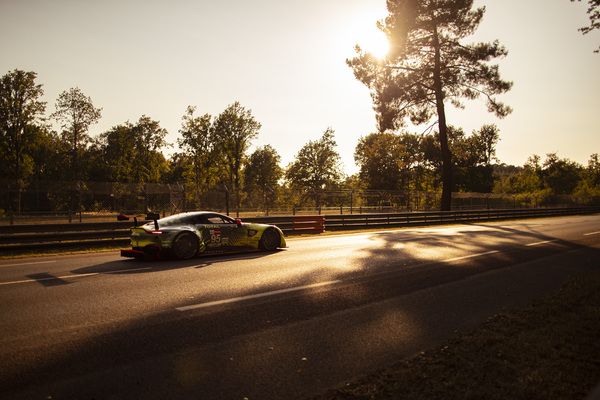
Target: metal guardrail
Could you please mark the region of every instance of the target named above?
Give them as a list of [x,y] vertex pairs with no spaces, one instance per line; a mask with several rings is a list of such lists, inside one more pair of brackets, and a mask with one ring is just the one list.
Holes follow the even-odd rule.
[[[456,223],[470,223],[501,220],[589,214],[600,213],[600,206],[562,208],[454,211],[444,212],[423,212],[378,214],[361,214],[306,216],[264,217],[244,218],[244,222],[253,222],[277,225],[286,235],[332,231],[367,229],[384,229],[388,228]],[[62,248],[90,248],[128,246],[131,222],[114,222],[110,223],[90,223],[9,225],[0,227],[0,252],[18,252]]]

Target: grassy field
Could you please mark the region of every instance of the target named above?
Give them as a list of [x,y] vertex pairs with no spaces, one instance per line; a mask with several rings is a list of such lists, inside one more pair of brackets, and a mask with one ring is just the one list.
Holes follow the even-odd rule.
[[314,400],[413,399],[528,399],[584,399],[600,381],[600,272],[568,281],[562,288],[551,296],[526,307],[490,318],[482,327],[453,338],[439,347],[422,353],[416,357],[378,371],[367,377],[322,395]]

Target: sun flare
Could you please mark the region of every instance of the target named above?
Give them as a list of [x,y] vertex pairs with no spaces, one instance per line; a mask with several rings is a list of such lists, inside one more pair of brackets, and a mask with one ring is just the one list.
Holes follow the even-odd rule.
[[368,29],[362,29],[357,35],[358,40],[357,44],[359,45],[361,49],[368,53],[370,53],[377,58],[383,59],[388,53],[390,48],[388,39],[383,32],[379,31],[376,27],[373,27]]

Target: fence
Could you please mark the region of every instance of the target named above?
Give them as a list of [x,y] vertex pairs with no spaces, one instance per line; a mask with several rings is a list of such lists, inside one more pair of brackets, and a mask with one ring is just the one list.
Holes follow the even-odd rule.
[[[513,219],[589,214],[600,212],[600,206],[588,206],[590,207],[512,209],[508,210],[483,210],[440,212],[424,212],[402,213],[337,215],[315,216],[261,217],[244,219],[244,222],[257,222],[277,225],[286,234],[320,233],[326,231],[354,230],[359,229],[384,229],[397,227],[416,226],[455,223],[466,223]],[[0,252],[20,252],[47,249],[128,246],[131,222],[115,222],[106,223],[90,223],[0,226]]]
[[[181,184],[137,184],[90,182],[34,182],[18,192],[9,182],[0,182],[0,225],[32,223],[60,223],[111,222],[116,212],[141,213],[149,210],[166,215],[187,211],[203,209],[215,211],[238,217],[290,215],[347,215],[373,213],[439,211],[441,194],[437,192],[342,189],[315,191],[310,189],[252,188],[240,193],[232,193],[225,187],[204,191]],[[453,210],[474,210],[588,206],[600,204],[600,197],[556,196],[547,196],[523,194],[453,193]]]

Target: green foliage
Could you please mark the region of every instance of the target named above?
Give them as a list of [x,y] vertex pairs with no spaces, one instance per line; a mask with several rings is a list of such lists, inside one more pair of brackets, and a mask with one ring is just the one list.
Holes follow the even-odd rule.
[[367,189],[398,190],[404,165],[402,161],[402,156],[407,151],[406,147],[402,142],[402,136],[391,133],[373,133],[360,139],[355,149],[354,158],[357,165],[360,169],[359,174],[359,178],[364,182]]
[[[437,135],[417,135],[405,133],[397,134],[387,133],[374,133],[360,139],[355,151],[355,161],[360,168],[359,177],[366,189],[377,190],[398,190],[413,191],[434,190],[438,187],[441,167],[441,150]],[[495,158],[496,146],[499,139],[499,133],[496,125],[485,125],[478,131],[474,131],[471,136],[466,136],[462,130],[449,126],[450,147],[453,154],[455,191],[490,193],[494,186],[494,179],[492,162]]]
[[289,164],[285,176],[288,185],[293,188],[309,188],[317,207],[320,207],[321,193],[324,188],[331,188],[341,183],[344,176],[342,169],[341,158],[335,149],[336,145],[334,138],[334,132],[332,128],[327,128],[323,135],[319,140],[311,141],[304,145],[295,157],[295,160]]
[[496,191],[503,193],[514,193],[529,194],[539,196],[570,195],[575,194],[589,196],[596,196],[600,194],[600,164],[597,153],[591,156],[587,170],[579,164],[568,159],[560,159],[556,153],[549,153],[543,163],[538,155],[531,156],[522,168],[517,168],[510,173],[503,175],[500,184],[496,186]]
[[[42,86],[35,84],[36,73],[15,70],[2,77],[0,91],[0,174],[12,180],[0,205],[5,210],[20,210],[22,193],[35,182],[36,203],[52,204],[46,208],[70,210],[76,209],[93,182],[113,182],[121,184],[106,195],[113,197],[86,208],[97,208],[106,203],[115,208],[134,207],[140,196],[148,201],[153,183],[176,184],[181,190],[178,199],[183,201],[183,207],[211,208],[222,207],[227,196],[234,199],[236,207],[270,208],[298,205],[378,205],[383,201],[402,204],[422,191],[439,191],[446,164],[440,132],[419,134],[393,133],[388,128],[362,137],[355,148],[355,160],[360,169],[359,174],[344,181],[341,159],[335,148],[334,131],[329,127],[319,140],[307,142],[284,171],[280,166],[281,158],[269,144],[247,154],[261,126],[251,113],[237,102],[229,106],[215,120],[208,114],[196,115],[196,107],[189,106],[183,116],[178,143],[181,150],[167,161],[161,152],[169,145],[165,140],[167,133],[158,122],[144,115],[135,123],[127,122],[114,126],[93,139],[88,137],[88,128],[100,118],[100,110],[77,88],[61,93],[53,118],[62,123],[63,130],[60,134],[51,130],[44,120],[45,103],[39,100],[43,93]],[[538,201],[555,195],[572,194],[589,197],[600,196],[600,163],[598,154],[592,155],[587,168],[551,153],[544,161],[533,155],[523,167],[497,165],[496,146],[500,138],[496,125],[486,125],[468,135],[458,128],[445,124],[448,150],[452,157],[454,190],[459,192],[518,193]],[[412,76],[411,67],[400,66],[411,57],[397,53],[384,64],[362,65],[354,70],[358,77],[365,71],[387,71],[387,75],[362,76],[377,82],[389,82],[388,86],[372,86],[375,95],[389,95],[401,81],[390,77]],[[400,41],[395,46],[418,47],[418,39],[430,45],[434,37],[426,33],[423,9],[414,9],[416,21],[406,32],[406,41],[395,30],[389,37]],[[391,96],[388,100],[397,117],[431,117],[436,111],[430,108],[407,110],[396,109],[404,99]],[[51,195],[39,190],[39,183],[45,181],[72,181]],[[450,40],[451,34],[462,35],[460,28],[448,23],[439,39]],[[451,98],[470,98],[451,85],[446,85],[443,92]],[[454,17],[476,20],[477,12],[466,18],[458,8]],[[443,68],[450,68],[452,56],[441,57]],[[388,19],[382,30],[401,26]],[[280,191],[282,175],[289,190]],[[450,20],[450,15],[443,15],[440,7],[438,18]],[[453,83],[448,72],[441,81]],[[359,192],[368,195],[360,200],[353,196]],[[116,196],[130,199],[116,204]],[[415,86],[424,86],[426,81],[421,79]],[[396,191],[385,197],[382,191]],[[486,53],[485,45],[477,50]],[[455,42],[445,44],[451,49]],[[410,21],[412,14],[403,15]]]
[[89,127],[93,124],[97,123],[101,116],[101,108],[95,108],[90,97],[85,96],[81,90],[77,87],[61,93],[55,105],[56,111],[50,116],[60,124],[63,130],[61,136],[62,140],[70,148],[69,159],[70,166],[69,170],[71,174],[68,178],[75,179],[84,179],[83,169],[82,161],[86,147],[90,140],[88,133]]
[[582,166],[567,159],[560,159],[555,152],[547,155],[546,161],[543,163],[542,176],[544,186],[551,190],[552,194],[572,194],[578,185],[581,179]]
[[195,193],[194,197],[198,208],[201,208],[201,196],[204,191],[215,183],[217,179],[219,164],[219,158],[216,153],[216,149],[214,143],[214,127],[212,121],[212,117],[208,114],[196,117],[195,115],[196,107],[188,106],[186,113],[182,118],[182,126],[179,132],[181,136],[178,143],[188,161],[187,166],[183,175],[186,182],[193,186]]
[[160,182],[164,173],[168,170],[167,162],[162,154],[161,149],[167,145],[164,139],[167,131],[159,126],[159,121],[153,121],[144,114],[135,125],[128,122],[114,127],[100,135],[91,152],[97,154],[96,162],[90,168],[90,175],[99,177],[104,175],[104,179],[112,182],[133,183]]
[[[246,190],[252,197],[258,198],[254,202],[263,205],[266,212],[269,207],[273,207],[276,198],[278,183],[283,175],[283,171],[280,166],[281,158],[275,149],[270,144],[256,149],[250,156],[244,170],[245,184]],[[259,194],[259,196],[252,196],[254,194]]]
[[265,145],[265,146],[257,148],[250,156],[244,170],[245,174],[245,179],[246,185],[255,188],[276,187],[283,174],[282,169],[279,164],[281,161],[281,157],[271,145]]
[[246,154],[252,142],[258,135],[261,125],[251,114],[251,110],[247,110],[241,106],[239,102],[235,103],[227,107],[217,118],[214,123],[214,144],[218,153],[222,156],[224,170],[225,168],[226,181],[230,186],[234,193],[237,205],[239,205],[240,200],[240,191],[242,183],[242,167],[245,161]]
[[[0,170],[11,179],[18,192],[24,188],[33,171],[32,148],[39,134],[46,103],[39,100],[43,93],[42,85],[35,83],[36,73],[16,69],[2,77],[0,81],[0,155],[2,159]],[[20,193],[16,200],[16,210],[20,211]]]
[[495,158],[496,146],[499,139],[499,133],[498,128],[494,125],[485,125],[478,131],[474,131],[471,136],[467,137],[461,129],[450,128],[450,132],[451,142],[450,146],[454,157],[454,174],[455,190],[461,192],[472,192],[489,193],[493,190],[495,182],[494,173],[492,162]]

